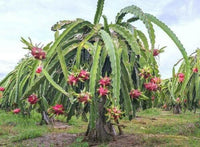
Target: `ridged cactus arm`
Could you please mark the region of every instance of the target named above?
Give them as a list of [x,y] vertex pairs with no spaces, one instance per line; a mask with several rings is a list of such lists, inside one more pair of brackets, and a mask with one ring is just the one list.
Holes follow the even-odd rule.
[[49,73],[44,69],[43,68],[43,73],[47,80],[51,83],[53,87],[62,93],[67,96],[69,96],[69,94],[61,87],[52,79],[51,75],[49,75]]
[[102,13],[104,5],[104,1],[106,0],[98,0],[97,5],[97,7],[94,19],[94,24],[98,24],[100,20]]
[[108,33],[110,34],[109,25],[108,24],[107,17],[104,15],[102,16],[104,20],[104,30]]
[[145,49],[148,50],[149,50],[149,46],[148,41],[145,35],[142,31],[138,30],[136,30],[137,32],[137,34],[142,41]]
[[56,49],[59,45],[61,43],[66,39],[66,40],[76,33],[78,31],[83,28],[87,26],[87,27],[91,28],[89,27],[92,27],[92,24],[90,22],[81,20],[78,20],[74,22],[70,24],[71,25],[67,27],[66,30],[63,31],[55,41],[51,47],[49,48],[48,53],[46,59],[48,59],[44,61],[44,64],[45,66],[48,65],[49,62],[51,58],[55,54],[56,50]]
[[122,36],[128,43],[131,47],[131,48],[136,55],[139,55],[140,53],[140,49],[136,40],[136,39],[133,34],[130,33],[129,30],[124,27],[121,26],[116,24],[112,24],[108,26],[110,27],[110,28],[114,30],[114,31]]
[[152,24],[148,19],[143,11],[138,7],[134,5],[130,6],[124,8],[117,14],[116,19],[116,24],[120,24],[122,21],[125,15],[129,13],[132,14],[134,14],[134,17],[139,18],[139,20],[141,20],[144,24],[147,29],[151,43],[151,48],[154,49],[155,41],[155,36],[154,29]]
[[119,104],[120,88],[120,76],[121,78],[120,69],[120,65],[119,54],[113,43],[113,41],[109,34],[106,31],[102,30],[100,31],[99,32],[100,36],[102,37],[103,41],[105,44],[105,46],[108,52],[108,56],[110,57],[111,66],[112,70],[112,83],[114,99],[113,102],[116,105],[114,106],[118,106]]
[[95,91],[97,80],[97,76],[98,68],[100,57],[101,50],[102,48],[101,46],[97,46],[97,48],[95,50],[93,61],[90,72],[90,78],[89,87],[89,91],[91,94],[93,98],[90,108],[90,124],[89,124],[91,129],[93,129],[95,126],[96,117],[97,113],[97,105],[96,103],[97,99],[95,95],[96,89]]
[[94,26],[94,27],[88,35],[81,41],[77,50],[76,62],[76,66],[78,69],[80,65],[81,55],[81,51],[85,43],[95,35],[95,33],[97,33],[101,26],[99,25],[98,25]]
[[63,52],[61,49],[61,46],[58,46],[56,49],[58,57],[62,70],[63,73],[65,78],[65,81],[67,81],[68,77],[68,72],[65,60]]

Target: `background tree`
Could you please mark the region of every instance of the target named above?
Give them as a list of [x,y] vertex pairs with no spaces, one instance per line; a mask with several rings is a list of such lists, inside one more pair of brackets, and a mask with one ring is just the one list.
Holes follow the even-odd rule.
[[[200,50],[198,49],[188,57],[189,61],[189,63],[191,66],[189,73],[189,79],[185,79],[186,69],[186,64],[182,57],[174,66],[173,68],[172,77],[168,79],[166,79],[163,83],[163,101],[169,109],[171,108],[175,109],[172,111],[175,113],[180,113],[182,108],[186,109],[193,110],[196,112],[196,109],[199,105],[200,89],[199,84],[199,70],[200,66],[199,62],[200,56]],[[178,71],[176,74],[175,69],[178,65],[179,66]],[[186,82],[186,87],[183,87],[183,82]]]

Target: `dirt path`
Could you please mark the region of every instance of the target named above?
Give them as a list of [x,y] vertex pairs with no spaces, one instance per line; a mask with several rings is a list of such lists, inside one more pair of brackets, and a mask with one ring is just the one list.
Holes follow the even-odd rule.
[[30,146],[45,147],[51,147],[49,146],[56,147],[61,147],[66,146],[74,142],[77,137],[77,134],[60,133],[50,133],[52,134],[47,134],[44,136],[32,139],[30,139],[22,141],[22,145],[32,147]]

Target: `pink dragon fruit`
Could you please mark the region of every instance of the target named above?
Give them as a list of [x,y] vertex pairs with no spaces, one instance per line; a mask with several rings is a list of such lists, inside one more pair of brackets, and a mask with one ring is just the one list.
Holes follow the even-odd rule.
[[130,97],[134,99],[137,99],[141,94],[141,92],[140,91],[136,89],[132,89],[130,92]]
[[103,97],[103,96],[107,96],[109,92],[109,90],[105,87],[100,86],[100,88],[98,90],[99,95]]
[[180,98],[179,97],[175,100],[178,102],[180,102]]
[[144,86],[147,90],[152,91],[156,91],[158,89],[158,85],[154,83],[150,82],[148,83],[144,83]]
[[39,99],[38,98],[35,94],[33,94],[28,97],[28,102],[31,104],[36,104],[37,103]]
[[107,108],[108,113],[106,115],[110,117],[112,120],[113,118],[115,122],[116,121],[120,118],[122,114],[121,110],[120,110],[116,107],[110,107],[112,108]]
[[85,104],[86,103],[90,102],[91,100],[91,95],[87,92],[83,92],[79,94],[78,97],[78,101]]
[[4,87],[0,87],[0,91],[3,91],[1,92],[5,91],[5,88]]
[[99,84],[102,86],[109,86],[111,83],[111,79],[108,77],[106,76],[104,77],[99,80]]
[[158,53],[160,53],[158,49],[154,49],[153,52],[153,56],[156,56],[160,54]]
[[198,68],[193,68],[193,72],[196,73],[198,73]]
[[152,83],[159,84],[161,83],[161,79],[159,77],[155,77],[150,80]]
[[83,81],[85,81],[89,79],[89,72],[85,71],[86,70],[81,70],[78,76],[79,79]]
[[62,103],[61,105],[57,104],[56,105],[52,107],[54,114],[59,115],[64,113],[64,109]]
[[143,67],[145,68],[141,69],[140,70],[139,76],[140,76],[145,79],[149,79],[147,78],[151,77],[151,75],[149,67]]
[[182,83],[184,80],[184,74],[182,73],[178,73],[179,82]]
[[43,51],[43,49],[37,47],[33,47],[31,50],[31,54],[37,59],[41,60],[46,58],[46,52]]
[[13,112],[14,114],[18,114],[21,110],[18,108],[14,109]]
[[42,66],[40,66],[36,69],[36,73],[41,73],[42,71]]
[[74,76],[74,74],[72,74],[68,76],[68,81],[67,81],[69,85],[73,85],[73,86],[77,84],[78,80],[78,77]]

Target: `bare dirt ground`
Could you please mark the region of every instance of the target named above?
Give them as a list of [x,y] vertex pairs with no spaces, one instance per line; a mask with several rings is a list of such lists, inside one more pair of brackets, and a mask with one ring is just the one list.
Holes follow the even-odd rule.
[[52,134],[48,134],[44,136],[32,139],[29,139],[22,142],[23,145],[26,146],[33,147],[31,146],[44,147],[62,147],[67,146],[72,143],[74,142],[77,137],[77,135],[76,134],[60,133],[50,133]]
[[[29,139],[22,142],[22,145],[25,146],[29,146],[46,147],[62,147],[69,146],[75,141],[78,136],[76,134],[60,133],[52,133],[44,136],[32,139]],[[112,141],[108,144],[107,145],[107,146],[112,147],[129,147],[134,146],[138,147],[142,146],[141,143],[141,139],[140,139],[142,136],[130,134],[128,135],[124,135],[118,136]],[[98,144],[90,144],[89,142],[90,146],[97,147],[98,147]]]
[[[73,143],[76,139],[78,137],[76,134],[60,133],[52,133],[44,136],[33,139],[30,139],[23,141],[21,145],[24,146],[30,147],[34,146],[41,147],[67,147],[73,144]],[[158,140],[151,142],[151,144],[146,143],[143,139],[146,138],[148,138],[148,136],[145,136],[137,134],[126,134],[124,135],[118,136],[112,141],[107,144],[106,145],[106,146],[111,147],[135,147],[154,146],[166,145],[165,143],[161,142],[158,141]],[[94,147],[102,146],[102,144],[95,144],[89,143],[89,146]],[[80,146],[77,143],[76,145],[73,145],[73,147],[77,146],[78,147]],[[81,146],[82,146],[81,144],[80,145]],[[152,138],[152,135],[151,136]]]
[[131,146],[137,147],[141,146],[141,137],[143,136],[131,134],[127,134],[125,135],[117,136],[116,139],[108,144],[109,147],[133,147]]

